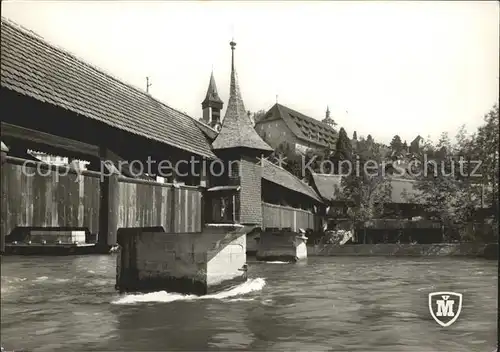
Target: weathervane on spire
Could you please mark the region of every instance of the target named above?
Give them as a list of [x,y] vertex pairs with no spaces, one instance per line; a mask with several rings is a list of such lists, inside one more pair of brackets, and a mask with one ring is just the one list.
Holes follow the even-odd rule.
[[230,43],[231,48],[232,52],[232,58],[231,65],[233,71],[234,69],[234,52],[236,44],[236,42],[234,42],[234,38],[233,38]]
[[149,87],[153,84],[151,83],[150,82],[149,77],[146,77],[146,82],[147,80],[146,85],[146,90],[147,94],[149,91]]

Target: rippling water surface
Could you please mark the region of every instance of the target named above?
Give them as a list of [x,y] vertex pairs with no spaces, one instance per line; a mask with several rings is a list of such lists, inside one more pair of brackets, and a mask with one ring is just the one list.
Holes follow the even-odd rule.
[[[493,351],[497,338],[497,263],[493,261],[443,258],[375,258],[345,257],[309,258],[307,263],[294,264],[249,262],[249,281],[229,291],[201,298],[161,292],[139,295],[119,295],[114,291],[115,275],[115,256],[87,256],[83,257],[3,257],[1,285],[1,344],[8,349],[23,349],[31,351],[157,351],[178,350],[200,351],[209,350],[308,351],[453,351]],[[464,303],[461,315],[453,325],[444,329],[431,319],[428,309],[427,296],[430,291],[449,291],[464,293]]]

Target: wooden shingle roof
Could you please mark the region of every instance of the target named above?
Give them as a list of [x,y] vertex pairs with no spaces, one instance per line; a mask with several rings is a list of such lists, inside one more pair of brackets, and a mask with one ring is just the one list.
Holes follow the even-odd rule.
[[49,104],[54,105],[128,132],[169,145],[199,155],[211,158],[215,157],[205,136],[191,117],[174,109],[155,99],[146,93],[123,82],[81,60],[68,52],[52,45],[38,36],[2,17],[1,24],[1,87]]
[[305,115],[299,112],[280,104],[276,103],[257,124],[278,119],[282,119],[297,138],[307,142],[315,144],[319,146],[324,147],[331,145],[335,146],[338,136],[338,132],[328,125],[320,121]]
[[262,178],[266,180],[274,183],[289,189],[296,192],[300,193],[313,199],[318,202],[322,202],[321,198],[317,194],[314,189],[302,181],[286,170],[264,159],[262,161],[263,165]]
[[206,124],[202,121],[198,120],[194,120],[198,128],[203,132],[210,142],[212,142],[216,137],[218,133],[213,128]]
[[251,121],[246,111],[241,95],[236,72],[234,65],[234,49],[235,43],[231,42],[233,56],[230,86],[230,97],[220,132],[212,144],[214,150],[237,148],[248,148],[263,151],[272,151],[272,148],[265,142],[261,138],[254,129]]

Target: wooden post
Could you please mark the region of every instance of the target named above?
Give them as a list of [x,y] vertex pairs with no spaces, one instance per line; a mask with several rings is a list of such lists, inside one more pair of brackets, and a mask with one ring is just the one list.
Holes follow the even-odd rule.
[[[6,161],[7,154],[9,150],[7,146],[2,142],[0,142],[1,144],[1,154],[0,179],[2,178],[3,166]],[[5,238],[6,234],[3,230],[3,225],[2,227],[2,233],[0,233],[0,253],[4,253],[5,249]],[[7,184],[3,186],[7,187]],[[2,195],[3,197],[3,191],[2,193],[1,191]]]
[[237,223],[236,218],[236,194],[233,194],[232,199],[232,203],[233,207],[232,211],[233,215],[232,213],[232,219],[233,223]]
[[[111,170],[105,170],[106,163],[103,168],[101,166],[101,171],[106,173],[101,175],[101,189],[99,215],[99,227],[98,244],[103,250],[117,243],[118,214],[119,210],[119,190],[118,177],[119,175],[115,169]],[[106,156],[108,155],[107,150],[101,148],[101,163],[107,161]],[[108,177],[107,173],[112,173]]]
[[204,226],[205,228],[206,214],[206,190],[204,189],[200,189],[202,190],[201,194],[200,203],[200,212],[201,210],[200,217],[201,222],[200,227],[200,231],[203,231]]
[[117,233],[118,227],[119,207],[120,202],[119,193],[119,183],[118,179],[119,175],[115,173],[108,178],[108,191],[109,189],[108,197],[109,201],[108,208],[108,228],[107,235],[108,245],[112,246],[117,244]]
[[101,191],[99,215],[99,228],[98,245],[105,247],[115,245],[117,242],[118,214],[119,208],[119,195],[118,174],[113,174],[105,177],[101,184]]
[[178,188],[178,186],[174,184],[172,186],[172,192],[170,208],[171,208],[170,217],[170,233],[176,233],[175,229],[177,209],[176,208],[176,191]]

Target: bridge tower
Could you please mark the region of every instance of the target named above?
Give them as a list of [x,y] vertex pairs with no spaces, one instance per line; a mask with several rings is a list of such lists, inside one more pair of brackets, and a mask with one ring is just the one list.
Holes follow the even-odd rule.
[[221,111],[223,107],[223,102],[218,94],[216,83],[214,77],[213,71],[212,71],[207,91],[206,96],[202,103],[203,116],[202,118],[205,123],[218,131],[220,130],[221,122]]
[[[236,42],[230,41],[232,59],[231,62],[230,95],[225,115],[220,132],[212,144],[213,150],[222,161],[224,166],[224,170],[220,177],[212,178],[214,184],[228,187],[232,189],[232,195],[225,204],[232,208],[232,219],[226,219],[238,224],[261,226],[262,220],[261,187],[262,168],[259,163],[259,158],[269,155],[273,150],[267,143],[263,141],[254,129],[251,121],[245,109],[239,86],[235,65],[235,52]],[[218,211],[218,205],[213,203],[208,205],[212,211]],[[216,202],[222,198],[218,196],[211,199]]]

